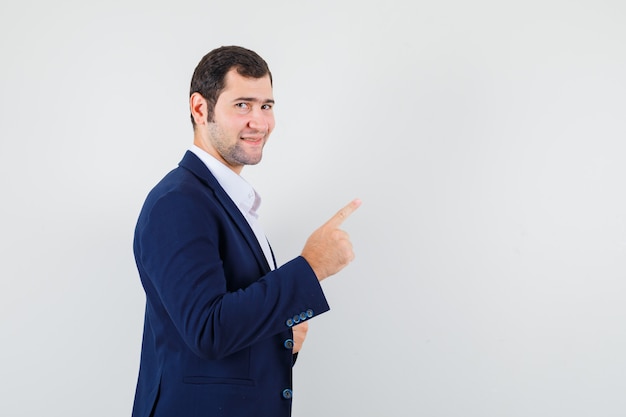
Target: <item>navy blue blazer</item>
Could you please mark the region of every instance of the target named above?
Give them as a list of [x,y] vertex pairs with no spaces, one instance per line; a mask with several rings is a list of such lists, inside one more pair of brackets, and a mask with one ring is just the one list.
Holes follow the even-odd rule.
[[178,166],[163,178],[148,195],[138,219],[134,240],[135,259],[146,296],[146,311],[139,374],[132,415],[136,417],[254,416],[290,417],[292,392],[291,372],[293,363],[291,326],[330,309],[316,276],[305,259],[300,256],[272,271],[252,230],[243,216],[206,166],[196,155],[188,151]]

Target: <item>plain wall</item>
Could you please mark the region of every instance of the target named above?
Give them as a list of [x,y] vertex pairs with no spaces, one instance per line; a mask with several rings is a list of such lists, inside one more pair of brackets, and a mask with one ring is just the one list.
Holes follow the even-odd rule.
[[333,310],[311,321],[309,335],[294,372],[294,416],[567,417],[626,415],[626,197],[624,193],[626,138],[626,4],[622,1],[461,1],[331,1],[203,2],[3,0],[0,4],[0,352],[0,416],[112,417],[130,415],[138,368],[145,299],[132,256],[132,235],[138,212],[149,189],[180,160],[192,139],[187,100],[191,73],[202,56],[217,46],[235,44],[254,49],[268,61],[274,75],[277,126],[260,165],[243,169],[243,175],[262,194],[261,220],[281,264],[298,255],[309,233],[356,196],[364,205],[345,223],[358,256],[346,270],[322,283]]

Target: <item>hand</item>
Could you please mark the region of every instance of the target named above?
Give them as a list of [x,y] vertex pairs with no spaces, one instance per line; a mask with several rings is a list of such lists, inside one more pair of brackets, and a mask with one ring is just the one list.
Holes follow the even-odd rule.
[[308,322],[303,322],[299,324],[292,327],[294,344],[293,349],[293,354],[298,353],[301,349],[307,334],[308,328]]
[[339,228],[344,221],[361,205],[361,200],[356,199],[340,210],[329,220],[323,225],[311,234],[307,241],[303,250],[302,255],[307,261],[320,281],[338,272],[346,266],[354,259],[354,255],[349,237],[347,233]]

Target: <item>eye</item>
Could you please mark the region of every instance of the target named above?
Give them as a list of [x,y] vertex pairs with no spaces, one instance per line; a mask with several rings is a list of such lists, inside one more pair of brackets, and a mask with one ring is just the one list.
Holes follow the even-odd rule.
[[242,110],[248,110],[249,108],[250,107],[248,103],[242,102],[241,103],[237,103],[236,102],[235,107]]
[[273,105],[271,104],[265,104],[260,107],[264,110],[271,110],[273,107]]

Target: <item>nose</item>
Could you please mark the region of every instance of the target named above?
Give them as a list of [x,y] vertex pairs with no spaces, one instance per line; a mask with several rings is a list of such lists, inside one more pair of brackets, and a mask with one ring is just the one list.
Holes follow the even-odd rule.
[[247,125],[252,129],[266,134],[270,132],[272,124],[272,117],[266,114],[264,114],[262,110],[257,110],[251,113],[251,117]]

